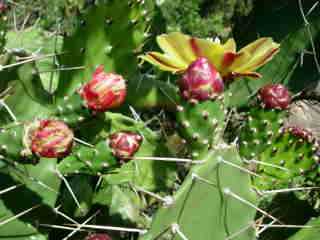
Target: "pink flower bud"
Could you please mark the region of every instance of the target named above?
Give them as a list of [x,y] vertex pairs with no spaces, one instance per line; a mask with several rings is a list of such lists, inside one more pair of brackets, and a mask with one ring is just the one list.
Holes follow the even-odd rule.
[[288,127],[284,130],[289,132],[293,135],[299,138],[301,138],[305,140],[312,141],[313,137],[312,133],[308,130],[297,126],[292,126]]
[[2,1],[0,0],[0,14],[5,13],[8,9],[8,5],[4,2],[6,1]]
[[31,133],[31,149],[33,153],[41,157],[53,158],[66,157],[70,152],[73,144],[73,140],[74,134],[64,122],[56,120],[41,120],[38,125]]
[[289,92],[286,87],[281,84],[269,84],[260,89],[258,97],[260,98],[263,104],[266,108],[273,109],[287,109],[291,101],[291,97]]
[[112,239],[109,235],[102,233],[99,233],[95,234],[91,234],[87,236],[85,240],[112,240]]
[[142,137],[138,134],[133,132],[116,132],[109,137],[109,145],[111,148],[115,156],[121,159],[125,159],[134,155],[134,153],[138,151],[139,148],[142,141]]
[[98,112],[104,112],[109,109],[114,108],[120,106],[124,102],[126,95],[126,85],[125,81],[122,76],[117,74],[104,72],[104,68],[101,64],[95,71],[91,80],[80,89],[80,94],[84,100],[87,107],[92,110]]
[[222,79],[219,73],[214,66],[210,63],[208,59],[203,57],[200,57],[191,64],[183,75],[179,82],[180,90],[183,97],[188,100],[194,99],[199,101],[203,101],[216,98],[218,96],[223,92],[224,88],[224,84]]

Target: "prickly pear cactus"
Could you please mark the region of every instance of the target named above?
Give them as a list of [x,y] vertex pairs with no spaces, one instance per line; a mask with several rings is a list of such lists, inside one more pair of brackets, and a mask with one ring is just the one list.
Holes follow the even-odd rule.
[[[227,239],[231,238],[242,239],[255,239],[255,233],[253,225],[255,210],[251,205],[256,203],[256,195],[251,191],[249,175],[232,165],[240,166],[242,164],[240,159],[234,146],[223,146],[217,146],[217,149],[212,151],[203,159],[204,163],[194,166],[190,171],[188,176],[185,180],[180,189],[173,197],[168,206],[163,206],[156,215],[150,229],[146,235],[139,238],[143,240],[160,239]],[[215,228],[211,228],[214,224]]]
[[[30,15],[22,22],[16,16],[17,9],[32,7],[19,0],[10,2],[12,18],[19,20],[11,23],[4,46],[5,54],[0,57],[0,192],[0,239],[34,239],[38,240],[67,239],[133,239],[150,240],[155,239],[254,240],[271,227],[301,227],[287,224],[286,218],[278,215],[282,209],[268,213],[274,199],[268,194],[302,191],[291,196],[304,205],[311,203],[310,209],[297,223],[303,224],[312,214],[317,217],[320,200],[317,186],[319,182],[319,144],[313,130],[317,131],[317,124],[309,123],[310,128],[294,124],[290,102],[295,99],[283,85],[269,84],[257,93],[259,98],[249,102],[256,95],[242,90],[250,85],[254,92],[267,82],[280,80],[268,79],[279,66],[279,57],[274,66],[269,62],[279,52],[280,46],[270,37],[262,37],[237,50],[236,41],[232,38],[222,43],[219,39],[202,39],[176,32],[161,35],[155,38],[162,52],[144,51],[154,47],[153,41],[145,45],[152,35],[151,23],[158,10],[151,0],[118,1],[114,0],[68,1],[72,6],[77,6],[76,27],[65,32],[57,19],[55,32],[44,31],[40,25],[29,26],[37,19],[36,9],[30,8]],[[286,50],[296,43],[299,51],[307,47],[300,24],[295,32],[284,45]],[[299,0],[301,14],[313,24],[319,20],[313,12],[317,5],[312,6],[305,16]],[[279,71],[283,75],[293,63],[292,56],[297,53],[290,50],[283,66]],[[240,115],[240,135],[231,129],[236,113]],[[158,72],[142,61],[148,62],[173,75]],[[270,70],[255,71],[266,63],[271,64]],[[319,31],[317,27],[310,29],[309,38]],[[226,142],[227,136],[236,135],[233,142]],[[233,109],[229,106],[245,105],[244,109]],[[70,16],[69,8],[65,8],[65,16]],[[312,48],[315,63],[317,54]],[[311,118],[315,119],[316,106]],[[168,81],[159,78],[168,76]]]
[[223,131],[225,116],[224,108],[223,95],[221,99],[210,102],[196,103],[189,103],[182,100],[180,105],[177,106],[177,117],[179,128],[181,135],[186,141],[191,150],[190,155],[195,159],[199,158],[202,154],[206,154],[210,148],[214,145],[216,140],[222,135]]
[[81,16],[79,20],[78,27],[74,34],[65,37],[62,51],[66,53],[61,56],[60,64],[67,68],[78,67],[82,67],[82,70],[62,72],[57,91],[57,97],[62,98],[66,95],[73,94],[86,79],[90,79],[93,71],[100,64],[107,66],[106,71],[110,71],[121,72],[125,79],[132,83],[136,78],[137,62],[136,55],[140,52],[142,47],[148,36],[148,27],[152,19],[153,3],[149,1],[94,1]]
[[21,140],[23,136],[24,130],[22,125],[20,124],[12,124],[8,126],[5,126],[7,127],[1,129],[1,131],[0,140],[2,144],[1,147],[1,155],[3,159],[12,163],[16,161],[20,160],[22,152],[24,148],[23,146],[23,142]]
[[[54,209],[56,201],[58,197],[61,181],[56,173],[56,160],[49,161],[45,159],[35,166],[31,164],[29,164],[22,166],[13,165],[6,170],[2,168],[0,173],[1,179],[1,190],[8,190],[5,192],[1,192],[0,208],[1,218],[1,231],[0,236],[1,238],[22,240],[27,236],[34,239],[40,240],[47,239],[48,233],[42,231],[39,227],[39,223],[43,222],[52,223],[55,217]],[[20,201],[22,195],[24,197],[24,201]]]
[[[287,120],[289,116],[288,108],[290,98],[286,92],[287,100],[284,96],[282,91],[280,95],[275,91],[272,92],[272,98],[263,90],[269,90],[271,85],[261,89],[258,95],[263,106],[256,107],[252,107],[247,114],[245,123],[240,135],[239,140],[240,154],[245,158],[247,162],[260,176],[253,181],[260,190],[287,188],[291,186],[303,185],[306,180],[312,179],[316,182],[317,176],[319,143],[308,129],[304,129],[300,126],[290,125]],[[280,86],[276,84],[272,85],[275,90]]]

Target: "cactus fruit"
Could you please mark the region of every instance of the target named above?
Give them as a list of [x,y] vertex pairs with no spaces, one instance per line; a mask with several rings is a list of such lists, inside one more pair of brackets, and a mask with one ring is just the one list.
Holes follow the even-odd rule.
[[287,109],[291,101],[291,97],[286,87],[281,84],[269,84],[260,89],[259,92],[258,98],[262,101],[262,103],[265,108],[274,109]]
[[72,131],[68,127],[65,123],[55,120],[40,120],[42,121],[37,121],[30,126],[27,127],[28,131],[26,132],[27,136],[25,137],[26,141],[26,144],[30,143],[29,147],[34,154],[40,157],[53,158],[61,158],[69,155],[73,144],[73,139],[74,135]]
[[0,14],[1,14],[8,10],[8,6],[6,2],[2,0],[0,3]]
[[289,131],[291,134],[297,137],[305,140],[306,141],[312,142],[314,140],[311,132],[306,129],[300,128],[302,127],[293,126],[291,127],[286,127],[285,131],[286,130]]
[[136,133],[130,132],[116,132],[111,135],[108,140],[113,153],[116,157],[123,160],[127,160],[128,158],[133,156],[135,152],[137,152],[140,146],[143,137]]
[[181,78],[179,82],[180,91],[182,96],[187,100],[192,100],[203,101],[216,98],[220,94],[224,91],[224,86],[223,81],[220,75],[212,64],[206,58],[202,57],[194,61],[188,68]]
[[108,235],[104,233],[93,233],[95,234],[91,234],[86,237],[85,240],[112,240],[112,238]]
[[81,95],[85,102],[85,105],[91,110],[99,112],[103,112],[109,109],[115,108],[120,106],[124,102],[126,94],[126,87],[125,80],[119,75],[112,73],[107,73],[103,72],[104,68],[101,64],[95,71],[91,80],[87,83],[79,90]]
[[112,73],[105,73],[103,65],[99,65],[94,72],[90,81],[83,86],[76,92],[75,92],[69,97],[63,97],[64,104],[58,104],[55,113],[59,119],[60,118],[71,126],[75,126],[84,121],[99,113],[102,113],[108,110],[119,107],[125,101],[126,93],[126,84],[124,79],[120,75]]

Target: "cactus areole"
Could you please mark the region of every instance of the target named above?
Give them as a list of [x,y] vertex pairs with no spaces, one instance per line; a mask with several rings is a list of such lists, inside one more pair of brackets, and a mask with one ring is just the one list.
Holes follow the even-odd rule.
[[73,139],[74,135],[70,128],[62,121],[54,120],[42,120],[36,123],[35,127],[31,129],[28,137],[30,138],[30,148],[32,153],[40,157],[53,158],[59,158],[67,156],[71,151],[73,143]]
[[87,107],[93,111],[98,112],[104,112],[109,109],[117,107],[121,105],[125,101],[126,93],[126,85],[125,81],[122,76],[114,73],[108,73],[104,72],[104,68],[101,64],[95,71],[93,75],[91,80],[81,88],[79,92],[82,98],[84,99],[86,107]]
[[262,102],[263,106],[269,109],[287,109],[289,105],[291,102],[291,97],[289,92],[286,87],[281,84],[269,84],[260,89],[258,97]]
[[203,57],[200,57],[191,64],[190,65],[185,72],[179,82],[180,91],[182,95],[182,97],[188,100],[207,101],[205,100],[213,99],[220,95],[224,89],[224,84],[222,78],[219,73],[214,66],[210,63],[208,59]]
[[86,237],[85,240],[112,240],[112,239],[109,235],[102,233],[98,234],[91,234]]
[[114,155],[115,156],[121,160],[125,160],[133,156],[138,150],[140,146],[142,141],[142,137],[138,134],[133,132],[116,132],[109,137],[109,145],[111,148]]

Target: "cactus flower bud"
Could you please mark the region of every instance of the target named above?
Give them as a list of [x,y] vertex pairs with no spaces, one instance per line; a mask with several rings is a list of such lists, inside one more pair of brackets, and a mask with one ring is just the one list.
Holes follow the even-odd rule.
[[80,95],[84,100],[87,107],[92,110],[98,112],[104,112],[109,109],[114,108],[120,106],[124,102],[126,95],[126,85],[125,81],[122,76],[114,73],[108,73],[104,72],[104,68],[101,64],[95,71],[91,80],[80,89]]
[[291,97],[289,92],[286,87],[281,84],[268,84],[259,90],[259,96],[258,94],[259,99],[263,102],[264,107],[271,109],[287,109],[291,101]]
[[96,234],[91,234],[87,236],[85,240],[112,240],[112,239],[109,235],[102,233],[94,233]]
[[114,155],[120,159],[124,159],[133,156],[135,152],[137,152],[139,148],[142,141],[142,137],[138,134],[133,132],[116,132],[109,137],[109,146],[110,146],[112,150]]
[[2,0],[0,0],[0,14],[4,13],[8,10],[8,6],[6,2]]
[[183,75],[179,82],[180,90],[183,97],[188,100],[194,99],[199,101],[203,101],[216,98],[218,96],[223,92],[224,88],[224,84],[222,79],[219,73],[215,68],[209,61],[208,58],[200,57],[191,64],[187,69]]
[[297,137],[301,138],[305,140],[312,141],[313,137],[311,132],[309,130],[296,126],[290,126],[291,127],[287,127],[285,130],[289,132],[293,135]]
[[42,120],[37,123],[37,126],[32,129],[29,136],[31,137],[30,141],[32,153],[41,157],[54,158],[65,157],[70,153],[73,143],[73,137],[74,137],[73,133],[65,123],[61,121],[55,120]]

